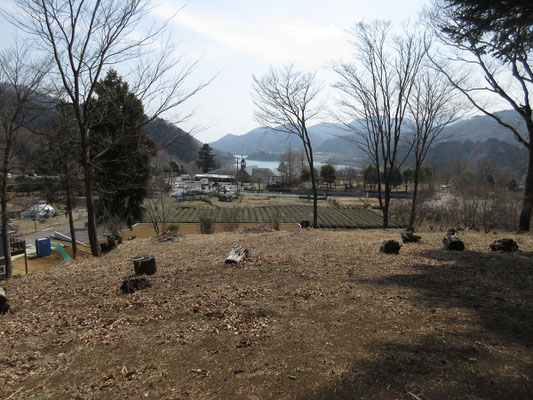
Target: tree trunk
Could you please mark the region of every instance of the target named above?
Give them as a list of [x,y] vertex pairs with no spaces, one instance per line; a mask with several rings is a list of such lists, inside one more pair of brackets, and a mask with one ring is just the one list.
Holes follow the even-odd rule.
[[420,166],[416,165],[415,167],[414,178],[413,199],[412,197],[411,211],[409,223],[409,227],[413,229],[415,219],[416,209],[416,205],[418,189],[418,183]]
[[6,279],[11,278],[12,274],[11,254],[10,247],[10,243],[8,233],[8,224],[7,201],[7,169],[5,166],[2,171],[2,180],[1,185],[2,197],[1,201],[2,219],[2,243],[4,251],[5,268],[6,274]]
[[314,167],[314,163],[311,143],[308,134],[307,130],[305,126],[303,126],[303,130],[304,130],[302,138],[305,152],[307,157],[310,170],[311,181],[312,185],[313,197],[313,228],[316,229],[318,228],[318,219],[317,190],[316,179]]
[[67,177],[65,186],[66,192],[66,204],[68,215],[71,240],[72,250],[72,255],[74,259],[76,259],[77,253],[77,245],[74,224],[72,209],[72,203],[69,178]]
[[383,195],[384,199],[382,203],[383,224],[383,228],[388,228],[389,218],[389,214],[390,194],[390,186],[386,181],[385,184],[385,190]]
[[385,195],[385,199],[384,204],[382,209],[383,219],[383,228],[388,228],[389,216],[389,203],[388,194],[386,191]]
[[313,227],[314,229],[318,228],[318,222],[317,201],[317,194],[316,179],[314,171],[313,158],[310,150],[310,170],[312,187],[313,195]]
[[532,144],[533,136],[533,127],[531,127],[530,132],[529,158],[525,186],[525,192],[519,222],[519,231],[529,231],[530,227],[531,217],[533,209],[533,142]]
[[80,126],[81,134],[81,140],[82,160],[84,175],[84,180],[86,200],[86,204],[88,216],[88,233],[92,256],[97,257],[101,255],[96,228],[96,217],[92,189],[92,167],[90,157],[88,141],[88,131],[84,126]]
[[2,166],[1,189],[1,194],[2,228],[2,243],[4,251],[5,269],[5,279],[11,278],[12,274],[11,254],[9,237],[8,236],[8,217],[7,206],[8,198],[7,200],[8,166],[11,149],[11,141],[9,136],[6,131],[6,137],[7,135],[5,146]]

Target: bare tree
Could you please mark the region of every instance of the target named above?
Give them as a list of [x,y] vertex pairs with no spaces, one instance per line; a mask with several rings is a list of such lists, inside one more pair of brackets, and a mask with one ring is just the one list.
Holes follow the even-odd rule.
[[150,185],[150,196],[145,199],[143,204],[148,217],[154,228],[155,234],[160,235],[161,231],[166,229],[166,226],[169,220],[171,209],[169,205],[169,193],[171,188],[165,178],[159,176],[157,177],[152,177]]
[[148,114],[147,122],[183,103],[208,83],[204,83],[187,90],[184,83],[195,68],[197,62],[187,62],[184,58],[173,59],[174,49],[164,39],[169,24],[153,25],[148,32],[139,32],[151,10],[151,2],[147,0],[87,0],[83,1],[61,0],[16,0],[16,9],[12,13],[2,12],[5,17],[37,41],[40,50],[53,56],[55,63],[52,78],[52,82],[60,82],[60,91],[66,93],[66,101],[71,104],[78,130],[88,216],[88,231],[92,254],[97,257],[100,253],[96,232],[96,223],[93,190],[94,159],[99,155],[91,155],[89,147],[92,125],[96,123],[90,101],[95,93],[95,86],[108,69],[132,67],[130,72],[125,72],[130,84],[130,88],[143,103]]
[[8,175],[11,170],[18,148],[23,145],[22,137],[25,132],[25,125],[35,119],[38,114],[36,110],[38,92],[48,69],[48,63],[41,61],[37,61],[30,56],[27,48],[18,46],[0,52],[0,156],[1,163],[0,168],[0,189],[2,220],[2,237],[7,278],[11,277],[12,270],[8,232],[8,214],[7,210],[8,196],[7,190],[8,182]]
[[383,226],[387,227],[391,191],[393,179],[409,153],[409,149],[400,157],[399,147],[402,133],[405,129],[403,125],[408,109],[409,99],[425,53],[424,43],[419,36],[405,32],[402,36],[392,34],[390,23],[382,21],[376,21],[369,24],[361,22],[352,29],[353,43],[356,56],[356,63],[339,63],[334,66],[334,70],[337,74],[338,80],[334,85],[340,92],[339,104],[341,111],[340,119],[355,122],[345,123],[345,127],[354,133],[353,141],[369,158],[376,170],[379,202],[383,213]]
[[49,148],[47,160],[50,163],[49,170],[52,175],[58,175],[59,181],[65,192],[66,211],[68,216],[70,234],[73,258],[76,259],[77,255],[77,245],[73,214],[74,202],[74,198],[73,191],[80,174],[79,161],[79,147],[73,139],[76,135],[75,123],[72,118],[71,108],[67,103],[58,102],[55,109],[56,118],[54,126],[47,135]]
[[256,108],[255,117],[258,122],[265,126],[277,131],[298,136],[301,140],[310,171],[313,195],[313,227],[318,228],[317,189],[317,177],[315,172],[312,145],[308,131],[308,122],[319,117],[324,108],[323,103],[317,98],[323,86],[317,82],[316,73],[304,73],[296,70],[292,64],[279,69],[270,68],[269,72],[260,78],[253,76],[252,95]]
[[290,144],[289,144],[286,150],[280,157],[280,163],[278,169],[278,171],[282,173],[284,182],[288,187],[292,187],[296,182],[299,178],[300,174],[300,167],[301,163],[298,162],[302,155],[301,152],[293,151]]
[[408,101],[408,113],[409,119],[407,125],[410,129],[409,135],[410,145],[414,158],[413,181],[414,185],[409,224],[413,228],[416,214],[417,199],[421,168],[428,155],[433,144],[439,141],[445,128],[463,115],[461,104],[457,99],[458,94],[455,89],[443,75],[431,68],[425,67],[415,78],[412,94]]
[[[529,3],[520,1],[483,3],[474,2],[439,0],[434,2],[434,8],[427,13],[429,25],[434,28],[442,43],[454,49],[453,53],[440,52],[440,57],[432,57],[434,64],[471,103],[477,110],[490,117],[514,136],[516,140],[528,149],[529,157],[523,203],[519,221],[519,230],[529,231],[533,209],[533,116],[530,96],[533,89],[533,67],[531,63],[533,56],[533,41],[531,37],[531,12]],[[524,122],[526,127],[526,134],[522,134],[515,125],[505,120],[497,113],[493,112],[494,105],[502,102],[512,107]],[[459,72],[453,69],[454,64],[459,67]],[[475,77],[482,77],[481,81]]]

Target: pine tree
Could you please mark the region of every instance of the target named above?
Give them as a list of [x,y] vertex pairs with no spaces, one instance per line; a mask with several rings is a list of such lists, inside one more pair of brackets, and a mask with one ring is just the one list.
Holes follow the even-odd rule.
[[97,83],[95,91],[97,98],[93,98],[90,105],[96,120],[93,125],[90,146],[91,156],[96,168],[94,176],[95,187],[100,193],[100,200],[97,207],[97,215],[101,221],[111,218],[118,218],[122,223],[130,225],[142,218],[143,214],[142,204],[148,193],[147,187],[151,172],[150,157],[156,150],[156,144],[144,134],[144,126],[146,119],[142,103],[133,93],[129,91],[128,84],[121,79],[114,70],[110,70],[104,79]]
[[210,170],[214,169],[216,166],[214,156],[212,153],[212,148],[206,143],[199,149],[198,154],[198,159],[195,164],[201,169],[203,173],[207,173]]

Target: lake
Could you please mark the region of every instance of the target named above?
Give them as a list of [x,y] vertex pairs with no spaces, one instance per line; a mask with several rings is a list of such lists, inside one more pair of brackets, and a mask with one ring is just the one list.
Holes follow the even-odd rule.
[[[257,166],[261,168],[268,168],[274,171],[276,171],[278,167],[280,162],[278,161],[266,161],[254,160],[246,159],[246,162],[247,166]],[[355,168],[354,166],[334,164],[331,164],[337,169],[341,169],[350,167]],[[321,166],[327,164],[327,163],[318,162],[314,161],[315,168],[320,169]],[[307,166],[307,163],[304,164]]]

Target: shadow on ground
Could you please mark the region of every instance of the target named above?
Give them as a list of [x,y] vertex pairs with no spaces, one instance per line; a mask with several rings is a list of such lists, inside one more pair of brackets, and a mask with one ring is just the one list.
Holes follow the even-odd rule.
[[[533,253],[500,254],[468,251],[457,253],[444,250],[431,250],[419,255],[430,260],[426,263],[412,266],[412,274],[389,275],[378,279],[359,280],[358,284],[384,288],[392,292],[397,289],[413,290],[416,294],[412,300],[420,309],[420,326],[412,329],[412,334],[404,338],[396,335],[393,339],[376,341],[371,346],[372,358],[355,360],[349,370],[332,383],[315,391],[302,394],[301,399],[525,399],[533,398]],[[439,260],[438,266],[430,261]]]

